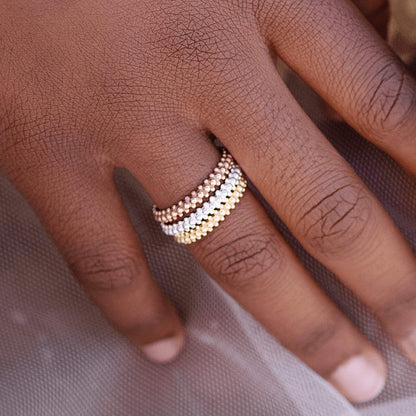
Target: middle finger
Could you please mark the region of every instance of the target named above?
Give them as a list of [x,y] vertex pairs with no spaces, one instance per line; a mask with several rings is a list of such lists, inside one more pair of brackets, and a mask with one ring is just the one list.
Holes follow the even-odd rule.
[[302,245],[317,259],[335,273],[348,286],[374,311],[410,358],[416,362],[416,261],[410,247],[376,198],[302,110],[278,75],[269,57],[265,55],[260,64],[253,62],[251,69],[241,73],[248,73],[250,77],[239,77],[238,82],[226,89],[216,91],[215,108],[206,109],[208,127],[228,148],[266,199],[276,211]]

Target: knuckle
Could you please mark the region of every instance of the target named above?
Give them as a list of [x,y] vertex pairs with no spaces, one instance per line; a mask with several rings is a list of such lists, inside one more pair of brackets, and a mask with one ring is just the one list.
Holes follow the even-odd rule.
[[274,235],[266,232],[265,233],[253,232],[249,231],[245,234],[219,245],[214,244],[219,241],[219,237],[203,248],[203,256],[202,263],[211,271],[214,278],[223,285],[234,290],[243,290],[247,288],[263,290],[269,284],[270,274],[266,272],[273,268],[283,269],[283,259],[279,254],[278,243]]
[[119,245],[106,243],[94,244],[92,249],[81,250],[67,254],[67,261],[70,268],[82,285],[94,290],[114,290],[128,288],[139,276],[144,267],[134,249],[129,249],[121,250]]
[[[198,10],[185,6],[175,12],[172,9],[170,14],[166,15],[165,30],[170,37],[161,36],[162,44],[171,53],[167,56],[179,58],[182,63],[186,62],[195,61],[201,62],[211,57],[217,46],[215,42],[215,37],[212,32],[210,33],[204,23],[203,15],[207,8],[205,7]],[[218,26],[218,22],[216,22],[214,27]]]
[[369,193],[365,190],[363,185],[357,184],[345,184],[343,185],[338,185],[332,192],[319,196],[318,200],[314,199],[310,206],[305,210],[298,221],[297,225],[300,230],[303,241],[309,246],[327,255],[335,255],[340,256],[347,254],[349,250],[355,250],[359,248],[358,242],[363,241],[363,234],[368,230],[370,221],[374,212],[374,204]]
[[[158,28],[154,27],[151,43],[158,53],[163,50],[166,64],[173,72],[177,82],[182,83],[185,91],[194,86],[188,82],[194,80],[197,76],[199,88],[213,88],[212,81],[223,83],[227,78],[234,80],[235,76],[234,69],[244,58],[241,42],[235,34],[239,27],[236,15],[230,8],[231,6],[225,3],[214,9],[214,5],[207,2],[198,2],[198,8],[191,2],[185,2],[178,6],[165,8],[158,19]],[[160,19],[163,19],[163,28],[160,27]],[[148,24],[154,25],[154,19]],[[188,74],[185,78],[183,74]]]
[[416,106],[416,90],[414,84],[404,68],[399,64],[393,62],[385,65],[370,81],[369,88],[361,105],[358,106],[359,114],[363,117],[366,128],[383,140],[383,134],[389,134],[401,131],[411,119],[414,114]]

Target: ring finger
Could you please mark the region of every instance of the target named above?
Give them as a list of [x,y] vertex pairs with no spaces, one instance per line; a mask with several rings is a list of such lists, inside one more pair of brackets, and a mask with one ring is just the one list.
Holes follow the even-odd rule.
[[[351,401],[358,402],[370,399],[379,393],[385,383],[385,365],[379,354],[327,297],[306,271],[277,231],[260,204],[250,192],[246,191],[234,210],[221,225],[201,240],[189,246],[191,252],[212,277],[284,345],[330,382]],[[201,132],[193,131],[187,133],[169,130],[169,134],[182,139],[181,153],[167,145],[160,151],[163,156],[149,163],[140,155],[146,152],[131,151],[129,161],[119,162],[137,177],[149,192],[157,205],[164,208],[179,201],[207,177],[219,159],[218,151]],[[163,185],[155,188],[153,180]],[[163,143],[173,143],[172,136],[170,141],[163,139]]]

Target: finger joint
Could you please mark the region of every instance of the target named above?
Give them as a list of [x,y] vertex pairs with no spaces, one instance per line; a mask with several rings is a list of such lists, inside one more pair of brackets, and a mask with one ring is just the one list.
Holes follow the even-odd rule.
[[[366,94],[363,100],[359,100],[363,103],[357,107],[359,112],[359,117],[364,120],[365,129],[379,140],[394,137],[400,138],[410,136],[406,134],[406,129],[415,113],[416,105],[416,89],[414,84],[407,73],[406,69],[394,62],[385,64],[370,81],[369,90]],[[399,133],[393,136],[392,133]],[[414,131],[414,122],[412,131]]]
[[211,243],[203,256],[203,262],[207,265],[208,269],[213,271],[213,277],[226,287],[235,290],[243,290],[248,289],[263,288],[270,283],[270,275],[268,271],[273,268],[283,269],[283,260],[279,254],[276,238],[270,233],[257,233],[249,232],[220,245],[215,247]]
[[137,254],[130,249],[123,251],[111,245],[106,244],[103,246],[97,247],[93,250],[87,250],[80,253],[72,253],[69,257],[68,265],[83,286],[93,290],[115,290],[127,288],[137,279],[144,267],[139,260]]
[[303,239],[308,246],[325,254],[333,255],[341,255],[356,247],[369,225],[373,208],[373,202],[369,194],[362,185],[356,184],[345,184],[337,186],[330,192],[315,198],[308,208],[304,209],[297,225]]

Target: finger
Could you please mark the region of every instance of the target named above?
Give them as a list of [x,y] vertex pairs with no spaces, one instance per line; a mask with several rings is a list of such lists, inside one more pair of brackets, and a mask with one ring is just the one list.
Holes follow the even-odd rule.
[[170,361],[179,353],[184,341],[184,329],[174,309],[166,297],[159,289],[149,269],[142,249],[114,184],[112,176],[112,167],[106,165],[101,171],[92,166],[79,168],[79,172],[65,170],[45,173],[34,174],[28,179],[17,184],[18,188],[27,198],[83,288],[110,322],[151,360],[162,362]]
[[215,280],[274,336],[285,346],[319,374],[325,378],[342,394],[349,400],[357,403],[370,400],[379,395],[384,386],[386,377],[386,369],[384,361],[380,355],[374,348],[330,300],[312,279],[274,228],[258,201],[248,192],[228,220],[216,231],[190,247],[192,253]]
[[[354,0],[354,2],[364,15],[377,31],[383,38],[383,39],[387,39],[388,24],[390,17],[390,12],[389,1],[385,0]],[[342,121],[341,115],[329,104],[322,99],[322,106],[324,110],[328,117],[338,121]]]
[[[285,346],[296,354],[313,369],[329,381],[350,400],[358,402],[368,400],[377,395],[384,385],[386,371],[384,362],[380,355],[335,306],[311,278],[279,234],[261,206],[250,192],[246,191],[240,202],[222,224],[201,240],[189,246],[190,251],[213,278]],[[206,178],[220,158],[218,152],[201,133],[192,132],[188,133],[171,131],[169,137],[157,138],[162,143],[173,143],[178,136],[182,139],[181,152],[166,145],[158,151],[165,157],[154,158],[152,165],[148,164],[144,175],[143,168],[144,159],[138,151],[130,151],[131,158],[123,165],[132,172],[148,190],[157,205],[163,208],[178,202]],[[154,187],[152,181],[157,179],[164,186]]]
[[416,174],[416,142],[415,138],[416,120],[416,83],[403,64],[371,26],[355,6],[347,1],[320,1],[314,0],[291,3],[284,13],[274,2],[268,3],[267,13],[259,19],[267,19],[265,36],[270,40],[281,57],[307,82],[353,127],[365,137],[387,152],[413,174]]
[[384,39],[388,38],[387,37],[388,22],[390,17],[390,5],[388,0],[353,0],[353,1],[367,19]]
[[210,109],[211,124],[207,126],[227,147],[245,170],[251,179],[306,250],[331,270],[365,302],[378,316],[411,358],[416,361],[416,342],[414,342],[416,325],[416,261],[411,249],[379,202],[298,105],[268,59],[264,57],[262,63],[255,65],[262,68],[261,74],[254,69],[241,71],[252,75],[247,79],[239,78],[238,85],[228,86],[239,91],[229,103],[230,91],[217,89],[214,93],[217,99]]

